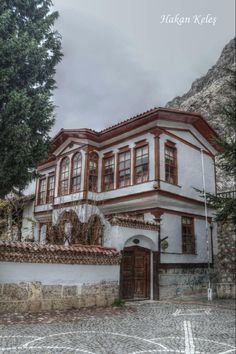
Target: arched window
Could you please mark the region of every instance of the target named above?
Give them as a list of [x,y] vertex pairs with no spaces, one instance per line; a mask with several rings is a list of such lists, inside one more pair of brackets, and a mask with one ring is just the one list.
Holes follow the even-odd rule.
[[63,195],[68,194],[69,190],[69,168],[70,162],[69,157],[65,157],[62,161],[61,163],[60,172],[60,180],[59,189],[60,195]]
[[103,241],[103,225],[99,216],[97,215],[93,215],[89,218],[88,222],[87,233],[87,243],[91,245],[102,245]]
[[89,156],[89,191],[96,192],[97,192],[98,176],[98,156],[96,153],[92,152]]
[[82,157],[81,153],[76,153],[73,158],[72,161],[72,165],[71,184],[71,192],[73,193],[78,192],[81,188],[81,179],[82,161]]

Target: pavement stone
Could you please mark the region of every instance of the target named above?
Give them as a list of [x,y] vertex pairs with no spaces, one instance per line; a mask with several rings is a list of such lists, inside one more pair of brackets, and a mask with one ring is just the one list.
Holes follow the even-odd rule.
[[203,304],[160,302],[136,302],[128,303],[126,308],[116,310],[112,308],[100,309],[91,309],[86,313],[80,312],[80,316],[71,319],[73,311],[63,320],[60,316],[50,323],[50,316],[40,322],[40,317],[33,323],[12,323],[8,325],[0,325],[0,353],[29,354],[85,353],[90,354],[137,354],[160,353],[184,353],[191,354],[195,353],[218,354],[235,353],[235,309],[216,306],[207,306]]

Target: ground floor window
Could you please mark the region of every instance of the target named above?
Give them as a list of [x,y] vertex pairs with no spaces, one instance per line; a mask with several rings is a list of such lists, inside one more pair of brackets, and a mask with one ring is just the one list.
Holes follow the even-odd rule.
[[182,252],[186,254],[194,254],[195,252],[195,243],[194,224],[194,219],[193,217],[189,217],[183,216],[182,219]]

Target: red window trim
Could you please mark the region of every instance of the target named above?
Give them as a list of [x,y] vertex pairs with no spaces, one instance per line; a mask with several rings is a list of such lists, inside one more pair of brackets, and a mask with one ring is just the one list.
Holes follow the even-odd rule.
[[[46,176],[42,176],[42,178],[41,176],[39,180],[38,193],[38,203],[36,204],[41,205],[46,204],[47,187],[47,180]],[[41,185],[43,181],[45,181],[45,185],[44,196],[41,200],[40,194],[41,196],[41,190],[40,192],[41,186]]]
[[[98,190],[98,170],[99,156],[96,151],[92,151],[89,153],[88,164],[88,191],[93,192],[97,192]],[[95,174],[91,175],[90,172],[90,161],[92,161],[92,158],[91,160],[92,155],[95,156],[96,154],[96,167]],[[96,185],[94,190],[91,190],[90,187],[90,176],[96,177]],[[94,160],[95,162],[95,159]]]
[[[135,146],[134,150],[133,161],[133,183],[136,184],[147,183],[149,180],[150,168],[150,164],[149,157],[150,159],[149,148],[149,144],[147,143],[145,143],[139,146]],[[136,154],[138,149],[146,147],[147,145],[148,151],[148,172],[147,179],[146,181],[138,182],[137,183],[136,174]]]
[[[121,149],[120,149],[118,154],[117,155],[117,188],[124,188],[132,185],[132,178],[131,161],[132,157],[131,150],[129,147],[130,146],[126,146]],[[127,153],[129,152],[130,154],[130,180],[129,184],[124,186],[120,186],[120,176],[119,172],[120,172],[119,166],[120,160],[120,155]],[[128,169],[129,168],[125,168],[124,170]],[[127,161],[129,160],[124,160]]]
[[[61,161],[60,163],[59,176],[59,182],[58,191],[60,196],[68,195],[70,191],[69,192],[70,188],[70,158],[68,156],[64,156]],[[62,165],[64,161],[65,160],[67,159],[69,160],[68,167],[68,178],[63,180],[62,179]],[[61,189],[61,185],[62,181],[66,181],[64,180],[68,180],[68,185],[67,192],[62,194]]]
[[123,153],[121,152],[126,151],[130,149],[129,146],[130,145],[128,145],[118,148],[119,153]]
[[[70,192],[71,194],[75,193],[79,193],[77,192],[81,191],[82,177],[82,154],[81,152],[77,150],[72,156],[71,161],[70,179]],[[79,176],[80,175],[73,176],[74,164],[74,159],[76,155],[80,155],[81,163],[80,180],[80,188],[78,190],[74,191],[73,190],[73,179]]]
[[[102,162],[102,191],[104,192],[114,190],[115,186],[115,155],[111,153],[104,154],[104,156]],[[113,179],[112,188],[110,188],[106,190],[105,187],[105,161],[109,159],[113,159]]]
[[[174,142],[167,140],[165,143],[164,156],[165,180],[165,182],[175,185],[178,185],[178,167],[177,154],[177,150],[176,145]],[[166,149],[169,148],[173,150],[174,164],[173,163],[174,173],[175,171],[173,178],[174,182],[167,180],[166,171]]]
[[148,139],[144,139],[140,140],[136,142],[135,143],[135,148],[144,147],[142,146],[148,145],[147,140]]
[[[181,224],[182,242],[182,253],[185,254],[196,254],[196,245],[195,232],[194,217],[186,216],[187,215],[182,215],[181,220]],[[191,226],[191,232],[190,234],[191,238],[191,242],[187,243],[189,246],[190,244],[192,248],[191,252],[186,252],[188,251],[184,250],[185,244],[186,246],[186,242],[184,242],[184,236],[183,229],[184,225],[189,225],[190,228]],[[191,220],[191,224],[184,224],[183,222],[184,218],[187,219]]]
[[[47,182],[47,186],[46,201],[48,203],[52,203],[54,198],[55,192],[55,174],[56,173],[52,172],[48,175]],[[50,180],[53,176],[54,180],[53,185],[53,189],[49,189],[50,185]],[[50,191],[53,190],[53,195],[51,201],[50,198]]]

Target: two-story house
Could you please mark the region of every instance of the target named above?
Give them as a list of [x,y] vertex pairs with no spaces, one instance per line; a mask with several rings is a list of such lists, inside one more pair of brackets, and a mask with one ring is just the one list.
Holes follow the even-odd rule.
[[[162,108],[155,108],[98,132],[88,129],[61,129],[53,140],[53,148],[50,158],[38,167],[40,177],[37,181],[34,214],[36,221],[36,240],[42,242],[46,239],[59,243],[72,243],[95,244],[115,247],[122,252],[121,273],[121,296],[125,298],[156,298],[167,293],[178,294],[179,289],[188,289],[191,285],[186,277],[179,278],[186,273],[195,275],[193,287],[205,283],[205,270],[208,262],[212,262],[214,232],[211,225],[213,211],[208,206],[208,232],[206,232],[206,220],[204,201],[197,189],[202,190],[204,174],[207,192],[215,193],[215,170],[214,157],[217,152],[216,134],[206,121],[198,114]],[[55,234],[61,234],[58,239],[54,238]],[[163,278],[157,277],[162,272]]]

